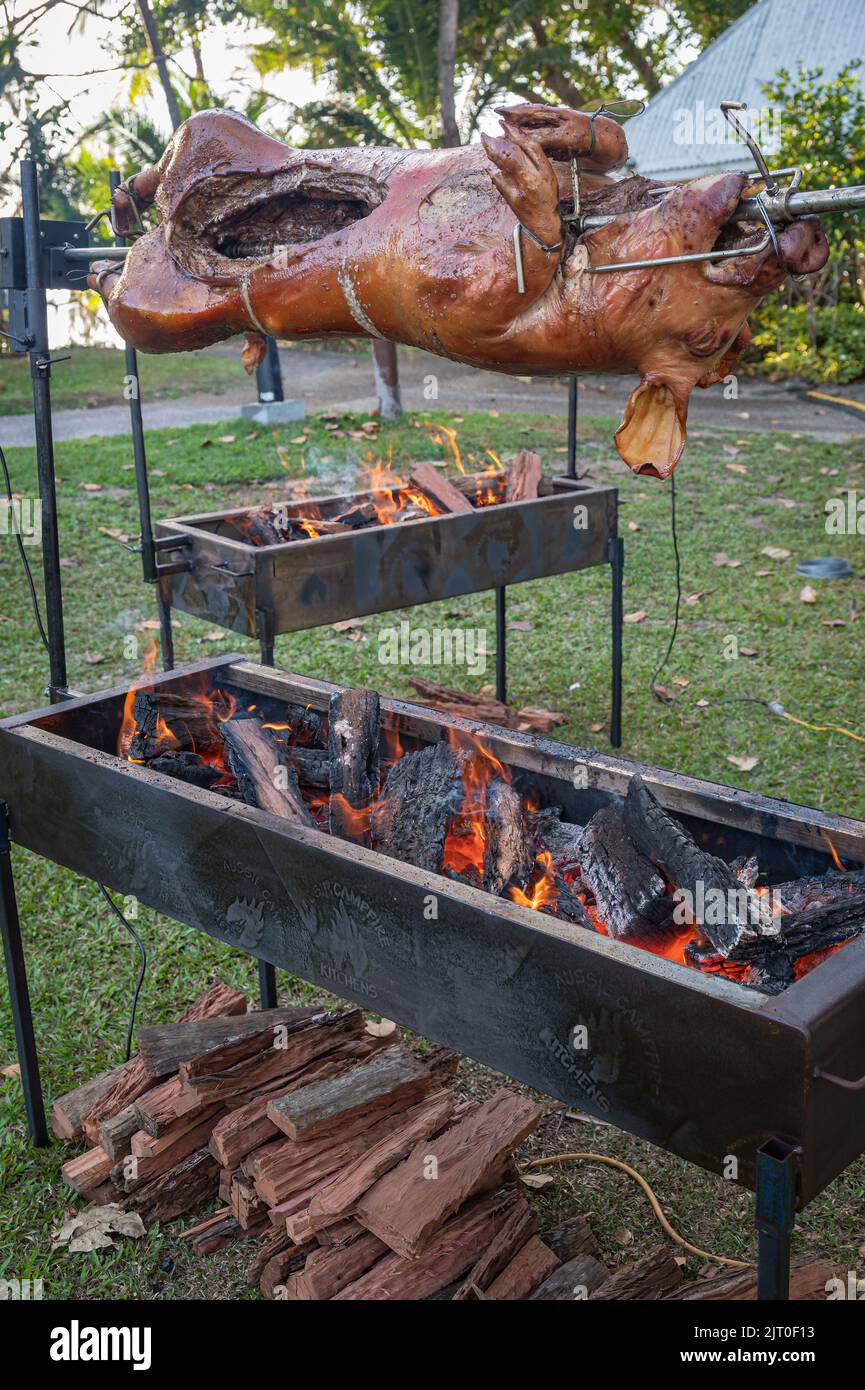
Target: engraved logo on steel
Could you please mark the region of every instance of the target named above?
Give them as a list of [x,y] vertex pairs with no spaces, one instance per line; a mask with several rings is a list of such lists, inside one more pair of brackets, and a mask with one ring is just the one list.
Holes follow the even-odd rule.
[[241,949],[252,950],[260,944],[264,926],[264,904],[251,899],[237,897],[230,905],[226,914],[226,931]]

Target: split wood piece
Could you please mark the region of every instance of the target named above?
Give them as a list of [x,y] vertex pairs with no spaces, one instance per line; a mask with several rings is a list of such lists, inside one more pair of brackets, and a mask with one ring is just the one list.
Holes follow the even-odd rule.
[[308,1253],[292,1246],[272,1256],[263,1268],[259,1287],[263,1297],[270,1300],[284,1300],[286,1296],[286,1288],[287,1280],[302,1269]]
[[139,1159],[155,1158],[170,1151],[174,1143],[188,1134],[199,1130],[203,1125],[209,1125],[209,1133],[225,1112],[219,1104],[204,1106],[191,1115],[182,1116],[157,1138],[140,1129],[133,1134],[130,1143],[130,1155]]
[[266,1204],[256,1192],[254,1186],[244,1178],[235,1177],[232,1182],[229,1197],[229,1207],[244,1232],[256,1228],[267,1222],[269,1227]]
[[584,1254],[577,1256],[561,1265],[537,1287],[529,1297],[533,1301],[579,1301],[591,1298],[610,1276],[608,1268],[592,1255]]
[[[757,1301],[757,1274],[753,1266],[746,1269],[722,1270],[711,1277],[681,1286],[665,1296],[667,1301]],[[790,1301],[827,1301],[829,1292],[838,1287],[830,1282],[839,1277],[845,1290],[847,1285],[847,1271],[840,1269],[827,1260],[801,1257],[791,1262],[789,1294]]]
[[663,879],[648,857],[640,850],[626,831],[621,807],[613,804],[598,810],[586,826],[580,844],[581,879],[591,889],[596,901],[599,915],[609,935],[615,939],[656,942],[681,933],[683,928],[675,924],[673,917],[675,905]]
[[507,465],[506,501],[510,503],[536,499],[541,478],[541,459],[539,454],[530,450],[521,450]]
[[445,841],[450,824],[460,811],[464,797],[462,770],[466,760],[465,755],[456,754],[445,739],[405,755],[389,769],[380,798],[372,814],[372,835],[376,848],[381,852],[425,870],[437,873],[441,867]]
[[[263,1271],[269,1260],[284,1251],[289,1251],[297,1261],[298,1251],[291,1244],[284,1230],[273,1226],[264,1231],[257,1244],[251,1261],[246,1270],[247,1282],[254,1287],[259,1285]],[[302,1266],[303,1255],[298,1261],[298,1268]]]
[[427,1298],[457,1280],[475,1265],[486,1248],[492,1243],[511,1214],[520,1197],[513,1188],[506,1188],[477,1198],[443,1225],[431,1239],[422,1258],[406,1258],[395,1253],[387,1254],[365,1274],[335,1295],[334,1301],[391,1300],[415,1301]]
[[296,774],[289,765],[284,752],[268,729],[255,717],[229,719],[221,725],[227,763],[236,780],[245,802],[296,824],[314,828],[314,821],[301,795]]
[[[307,1065],[314,1059],[331,1052],[342,1043],[357,1039],[364,1026],[363,1016],[358,1009],[344,1012],[320,1015],[309,1026],[275,1038],[262,1033],[247,1043],[192,1059],[181,1066],[184,1088],[212,1101],[224,1101],[259,1089],[272,1079],[291,1075]],[[259,1043],[257,1051],[251,1052],[251,1042]]]
[[[380,1179],[360,1200],[355,1213],[359,1222],[387,1243],[396,1253],[412,1258],[421,1253],[448,1218],[472,1196],[500,1184],[511,1160],[512,1151],[535,1129],[543,1114],[542,1106],[503,1088],[473,1112],[441,1133],[432,1147],[425,1140],[417,1145],[407,1159]],[[427,1178],[430,1154],[436,1159],[437,1180]]]
[[564,1221],[554,1228],[541,1233],[541,1238],[564,1264],[579,1255],[591,1255],[599,1259],[601,1252],[601,1247],[584,1216],[577,1215]]
[[202,1148],[185,1158],[172,1169],[155,1177],[125,1198],[123,1204],[126,1210],[137,1211],[146,1225],[159,1221],[169,1221],[196,1207],[201,1203],[216,1196],[219,1178],[219,1169],[208,1149]]
[[528,1299],[531,1293],[560,1266],[560,1261],[539,1237],[535,1236],[526,1242],[514,1257],[488,1287],[485,1297],[492,1301],[519,1301]]
[[462,1059],[460,1054],[440,1044],[431,1044],[426,1051],[422,1054],[420,1059],[438,1084],[443,1084],[446,1080],[454,1077],[458,1070]]
[[843,895],[852,894],[857,895],[865,891],[865,870],[847,872],[832,871],[826,875],[807,877],[782,883],[772,887],[771,892],[775,902],[780,901],[786,914],[802,911],[829,904]]
[[135,692],[133,704],[134,731],[128,749],[129,759],[148,762],[164,753],[183,751],[201,754],[218,753],[221,748],[221,738],[211,701],[174,691],[141,689]]
[[62,1095],[52,1102],[51,1126],[56,1138],[69,1141],[82,1135],[82,1121],[84,1116],[100,1099],[106,1095],[120,1078],[125,1066],[121,1064],[86,1081],[73,1090]]
[[192,1235],[190,1243],[197,1256],[205,1256],[216,1253],[247,1234],[230,1212],[222,1214],[220,1220]]
[[365,689],[345,689],[331,696],[328,713],[330,772],[329,832],[358,844],[370,845],[370,808],[379,788],[380,701],[377,692]]
[[[319,1191],[331,1181],[331,1175],[325,1175],[310,1186],[296,1193],[279,1204],[268,1208],[269,1221],[280,1229],[287,1240],[294,1240],[293,1226],[289,1224],[292,1219],[302,1214],[304,1218],[301,1228],[304,1237],[314,1234],[322,1244],[320,1237],[327,1228],[318,1226],[314,1232],[308,1219],[308,1209],[311,1201]],[[340,1224],[340,1218],[336,1217],[329,1220],[335,1225]]]
[[62,1177],[69,1187],[83,1195],[88,1194],[110,1179],[112,1165],[109,1157],[101,1147],[95,1147],[76,1157],[66,1161],[61,1168]]
[[409,480],[410,484],[424,493],[436,503],[442,512],[449,513],[471,514],[474,509],[468,499],[437,469],[431,463],[418,463],[413,467]]
[[[245,1171],[255,1179],[258,1192],[271,1205],[278,1205],[331,1175],[339,1173],[403,1125],[405,1116],[397,1114],[382,1118],[368,1130],[346,1141],[328,1138],[299,1141],[286,1139],[258,1150],[244,1161]],[[473,1112],[467,1108],[465,1114]]]
[[139,1130],[140,1143],[149,1142],[155,1146],[155,1151],[148,1155],[137,1156],[131,1153],[111,1168],[111,1177],[124,1192],[133,1192],[152,1179],[175,1168],[177,1164],[207,1144],[212,1127],[215,1110],[211,1110],[207,1117],[177,1136],[167,1134],[156,1141]]
[[392,1047],[366,1063],[332,1079],[314,1081],[268,1103],[267,1115],[289,1138],[307,1140],[330,1135],[345,1139],[369,1127],[381,1118],[418,1101],[431,1089],[433,1082],[430,1073],[413,1055],[399,1047]]
[[328,1226],[316,1231],[318,1241],[321,1246],[332,1247],[339,1247],[344,1246],[367,1234],[362,1226],[352,1218],[348,1218],[335,1221],[333,1225]]
[[[510,1263],[530,1238],[536,1233],[539,1223],[536,1212],[523,1200],[517,1204],[497,1235],[464,1280],[452,1294],[452,1301],[469,1301],[478,1299]],[[559,1260],[553,1255],[556,1265]],[[550,1266],[549,1274],[554,1266]]]
[[350,529],[360,529],[366,526],[379,524],[379,517],[375,506],[371,500],[362,500],[355,503],[339,514],[335,519]]
[[321,1248],[310,1253],[302,1270],[287,1287],[286,1296],[289,1300],[323,1301],[333,1299],[341,1290],[354,1283],[388,1252],[388,1247],[374,1235],[365,1232],[360,1238],[342,1247]]
[[409,677],[409,683],[421,698],[415,702],[458,716],[495,724],[523,732],[549,733],[557,726],[566,722],[566,717],[562,714],[538,707],[515,708],[494,699],[455,689],[418,677]]
[[115,1165],[131,1152],[132,1136],[141,1129],[136,1105],[133,1103],[125,1108],[116,1115],[102,1122],[100,1129],[100,1145]]
[[452,1117],[454,1106],[454,1095],[449,1090],[437,1090],[405,1112],[403,1122],[377,1143],[371,1145],[356,1160],[340,1171],[337,1177],[320,1191],[309,1204],[310,1227],[317,1230],[323,1221],[331,1221],[351,1211],[362,1196],[382,1177],[409,1154],[414,1145],[435,1135]]
[[598,1289],[590,1294],[590,1299],[602,1301],[657,1301],[663,1298],[683,1281],[682,1268],[677,1262],[669,1245],[659,1244],[636,1261],[614,1270]]
[[[624,822],[626,834],[677,889],[686,891],[695,906],[702,897],[707,909],[697,916],[699,927],[714,948],[726,957],[738,944],[776,933],[770,911],[761,904],[760,897],[744,887],[728,864],[700,848],[683,825],[664,810],[639,775],[634,775],[629,785],[624,807]],[[720,910],[709,909],[719,904]]]
[[306,1026],[320,1011],[311,1008],[303,1009],[282,1008],[247,1013],[240,1017],[211,1018],[165,1025],[143,1026],[138,1030],[139,1054],[147,1071],[153,1076],[163,1076],[178,1069],[182,1063],[222,1050],[244,1040],[255,1039],[262,1033],[272,1035],[275,1026],[294,1027]]
[[[101,1094],[81,1118],[81,1128],[91,1144],[99,1144],[102,1121],[117,1114],[152,1087],[153,1079],[147,1075],[139,1055],[124,1064],[111,1087]],[[244,1014],[247,1008],[247,999],[242,993],[219,981],[198,997],[177,1022],[191,1022],[210,1017]]]
[[[290,518],[293,527],[299,531],[298,539],[313,539],[317,536],[323,536],[344,533],[352,529],[347,523],[335,520],[326,520],[322,518],[297,516]],[[309,527],[316,535],[310,535]]]
[[181,1075],[173,1075],[143,1095],[129,1108],[137,1120],[136,1129],[142,1130],[154,1138],[158,1138],[172,1128],[180,1118],[193,1116],[209,1107],[211,1103],[185,1090]]
[[497,896],[511,880],[523,885],[531,870],[535,859],[534,844],[525,823],[521,798],[512,785],[499,776],[491,780],[486,789],[486,802],[483,888]]
[[221,1169],[219,1174],[218,1183],[218,1190],[217,1194],[220,1202],[224,1204],[228,1204],[230,1197],[232,1182],[236,1174],[230,1170],[226,1169]]

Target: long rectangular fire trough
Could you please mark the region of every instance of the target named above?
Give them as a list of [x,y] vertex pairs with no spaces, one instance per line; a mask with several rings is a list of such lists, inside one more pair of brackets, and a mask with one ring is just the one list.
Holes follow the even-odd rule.
[[[278,543],[254,543],[252,520],[261,509],[231,510],[163,520],[156,526],[161,557],[176,570],[159,581],[162,600],[175,608],[246,635],[270,641],[274,635],[551,576],[611,562],[610,541],[617,535],[617,490],[583,484],[558,475],[543,482],[544,495],[525,500],[476,505],[468,512],[423,516],[393,524],[375,524]],[[277,504],[283,526],[298,517],[319,516],[325,520],[357,510],[374,495],[368,491]],[[490,481],[480,475],[457,480],[479,491]]]
[[[8,802],[13,841],[228,943],[330,990],[715,1172],[729,1171],[734,1159],[740,1184],[757,1184],[758,1151],[795,1172],[797,1204],[811,1200],[865,1148],[865,937],[859,936],[773,998],[484,891],[182,781],[116,755],[128,692],[119,688],[0,723],[0,795]],[[828,846],[857,865],[865,861],[865,824],[496,727],[455,719],[397,700],[381,700],[383,729],[414,746],[473,735],[524,785],[580,825],[625,790],[637,771],[659,803],[681,821],[702,846],[726,859],[756,853],[772,882],[831,869]],[[274,720],[287,703],[325,712],[336,686],[227,658],[140,681],[148,689],[182,695],[206,679],[211,689]]]

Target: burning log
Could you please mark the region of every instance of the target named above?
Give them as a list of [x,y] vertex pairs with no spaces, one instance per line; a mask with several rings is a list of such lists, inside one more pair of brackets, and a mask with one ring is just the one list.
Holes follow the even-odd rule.
[[788,913],[776,918],[778,934],[770,943],[763,940],[741,942],[726,959],[736,962],[751,961],[760,964],[780,953],[793,958],[837,945],[859,934],[865,927],[865,891],[855,894],[847,892],[833,901],[818,903],[801,911]]
[[512,879],[522,884],[530,872],[534,858],[534,847],[526,826],[521,799],[511,784],[499,777],[490,782],[486,790],[486,805],[483,888],[498,895]]
[[198,754],[188,751],[162,753],[148,764],[151,769],[179,779],[191,785],[209,790],[215,783],[221,780],[223,774],[221,769],[205,762]]
[[449,744],[444,740],[405,755],[390,768],[379,800],[372,812],[372,836],[377,849],[396,858],[433,872],[440,871],[448,827],[462,806],[464,789],[460,762]]
[[594,894],[599,913],[610,936],[622,940],[639,941],[664,939],[677,933],[673,919],[674,903],[665,883],[649,859],[637,846],[626,830],[623,809],[618,805],[609,805],[596,812],[585,828],[579,850],[582,879]]
[[510,503],[537,498],[541,475],[541,458],[535,451],[522,450],[509,463],[507,467],[506,501]]
[[[166,753],[187,752],[203,755],[220,753],[222,740],[212,701],[196,699],[194,695],[160,689],[135,691],[133,706],[134,730],[127,752],[131,761],[149,762]],[[229,709],[226,701],[225,712]]]
[[246,512],[242,519],[242,525],[248,539],[258,546],[281,544],[286,539],[282,531],[276,523],[275,514],[271,509],[260,507]]
[[221,726],[227,762],[246,802],[298,824],[314,827],[314,821],[301,795],[296,775],[289,765],[282,750],[270,732],[255,718],[231,719]]
[[717,952],[726,958],[742,943],[760,939],[775,932],[771,916],[754,893],[744,887],[728,864],[699,847],[685,828],[661,807],[638,774],[631,779],[624,805],[624,829],[648,860],[658,865],[674,888],[689,894],[691,904],[712,902],[715,909],[695,913],[698,925]]
[[785,913],[792,913],[829,904],[844,894],[859,894],[865,891],[865,869],[856,871],[830,871],[827,875],[802,878],[775,885],[771,890],[773,899],[776,903],[780,902]]
[[318,789],[330,789],[330,757],[325,749],[297,747],[290,743],[286,747],[286,754],[289,765],[295,773],[298,781],[301,785]]
[[434,502],[440,510],[446,513],[463,513],[471,514],[473,510],[471,503],[461,491],[446,477],[430,463],[420,463],[415,465],[410,475],[410,484],[420,490]]
[[329,711],[330,800],[329,823],[330,832],[357,843],[370,845],[368,816],[353,814],[368,812],[379,786],[379,756],[380,718],[379,697],[374,691],[361,689],[348,689],[331,696]]

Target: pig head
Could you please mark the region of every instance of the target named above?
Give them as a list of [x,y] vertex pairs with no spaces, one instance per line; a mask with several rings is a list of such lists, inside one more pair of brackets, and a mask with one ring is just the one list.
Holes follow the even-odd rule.
[[[636,371],[641,375],[615,439],[620,455],[636,471],[667,477],[683,454],[690,390],[723,379],[747,341],[746,316],[789,272],[808,273],[824,265],[828,246],[816,220],[801,220],[779,229],[777,253],[764,230],[730,221],[749,184],[746,174],[711,175],[660,194],[648,179],[610,180],[628,153],[621,127],[607,117],[536,105],[501,108],[502,134],[459,149],[410,151],[367,147],[315,151],[287,148],[230,111],[202,112],[179,129],[159,164],[136,175],[115,197],[115,215],[132,223],[154,202],[160,223],[134,243],[121,273],[116,264],[94,265],[92,277],[122,338],[145,351],[187,351],[246,331],[245,365],[254,366],[266,334],[285,337],[367,336],[410,344],[461,362],[507,373],[541,375]],[[595,274],[594,265],[723,249],[742,252],[724,261]],[[573,221],[573,162],[579,167],[580,212],[602,211],[614,219],[597,231],[578,236]]]

